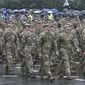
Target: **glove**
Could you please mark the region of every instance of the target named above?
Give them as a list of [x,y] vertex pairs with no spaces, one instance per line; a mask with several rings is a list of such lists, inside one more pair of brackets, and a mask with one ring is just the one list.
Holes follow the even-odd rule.
[[77,52],[80,52],[80,49],[78,47]]
[[56,56],[60,55],[59,54],[59,52],[56,52]]

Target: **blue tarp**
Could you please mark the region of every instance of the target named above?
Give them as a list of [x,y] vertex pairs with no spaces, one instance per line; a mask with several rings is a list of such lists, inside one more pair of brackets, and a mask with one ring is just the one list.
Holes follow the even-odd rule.
[[59,13],[55,13],[54,16],[59,16]]
[[66,16],[65,12],[59,12],[59,15]]
[[19,10],[13,10],[14,13],[19,13]]
[[85,10],[82,10],[81,13],[83,15],[85,15]]
[[12,10],[11,9],[7,9],[8,12]]
[[72,12],[73,16],[82,16],[81,12],[79,11],[74,11]]
[[6,8],[1,8],[2,11],[6,11]]
[[43,8],[45,9],[42,9],[42,11],[47,12],[51,10],[47,8]]
[[0,12],[2,12],[6,11],[6,8],[2,8],[1,7]]
[[46,13],[51,14],[53,14],[53,12],[54,11],[50,10]]
[[71,11],[67,11],[66,14],[68,16],[72,16],[72,12]]
[[58,13],[59,11],[59,10],[55,8],[53,9],[52,10],[53,13]]

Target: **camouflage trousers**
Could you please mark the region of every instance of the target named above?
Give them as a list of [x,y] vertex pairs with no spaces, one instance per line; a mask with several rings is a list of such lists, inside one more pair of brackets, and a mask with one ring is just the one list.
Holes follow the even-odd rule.
[[13,72],[14,59],[12,55],[6,55],[6,61],[5,66],[6,74],[12,74]]
[[50,59],[48,54],[43,54],[41,60],[42,63],[41,66],[40,72],[41,76],[46,75],[49,77],[52,77],[50,66]]
[[24,51],[23,49],[23,53],[24,53],[21,59],[21,70],[23,75],[26,76],[26,75],[29,76],[30,76],[30,75],[33,71],[33,59],[31,53],[29,49],[25,49]]
[[[69,56],[67,50],[63,48],[61,48],[60,51],[60,75],[63,76],[63,75],[70,76],[71,75],[70,64]],[[64,73],[65,73],[65,74],[64,75]]]
[[3,62],[2,51],[0,48],[0,63],[2,63]]
[[6,73],[8,74],[13,73],[13,64],[14,66],[16,52],[15,51],[15,46],[11,45],[9,45],[5,47],[5,51],[6,61],[5,65]]
[[80,61],[82,74],[84,74],[85,77],[85,55],[82,56]]

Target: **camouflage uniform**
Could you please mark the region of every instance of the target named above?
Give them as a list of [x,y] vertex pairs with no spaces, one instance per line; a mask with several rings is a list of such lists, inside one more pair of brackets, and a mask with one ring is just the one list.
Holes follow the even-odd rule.
[[31,30],[30,32],[28,28],[27,30],[25,29],[20,35],[20,43],[21,41],[20,45],[21,59],[21,69],[24,76],[30,76],[30,75],[33,71],[33,66],[32,68],[33,65],[32,53],[31,55],[32,51],[31,53],[32,50],[32,43],[33,45],[32,35],[31,37],[32,33]]
[[7,25],[11,28],[9,29],[13,29],[12,30],[16,36],[16,40],[17,39],[16,41],[17,45],[16,43],[17,48],[16,46],[17,49],[16,52],[15,56],[16,55],[15,57],[16,63],[20,61],[20,57],[18,52],[19,50],[19,38],[20,30],[17,28],[16,23],[11,23],[13,24],[9,24]]
[[[68,33],[64,31],[65,32],[60,33],[59,36],[58,44],[59,48],[58,46],[60,54],[60,61],[62,68],[61,67],[60,72],[61,74],[59,75],[64,76],[62,74],[63,72],[61,71],[65,71],[66,74],[68,79],[71,78],[71,71],[70,67],[71,69],[70,62],[71,60],[72,62],[72,47],[75,46],[75,48],[79,48],[78,47],[75,42],[73,38],[73,35],[70,33]],[[67,29],[71,30],[72,29],[67,25],[65,25],[65,30],[67,30]],[[70,28],[70,29],[69,29],[69,28]]]
[[82,73],[85,77],[85,28],[82,32],[81,39],[82,40],[81,43],[82,46],[81,47],[82,51],[81,54],[82,52],[80,61],[82,72]]
[[50,55],[52,50],[53,50],[54,41],[55,37],[55,34],[50,30],[45,31],[47,30],[43,31],[45,32],[40,33],[39,42],[41,43],[37,44],[40,46],[40,50],[38,51],[40,56],[41,56],[41,62],[42,62],[40,71],[42,78],[44,74],[48,76],[49,79],[53,78],[52,77],[50,66],[51,65],[50,60],[51,55],[50,57]]
[[11,28],[7,28],[4,33],[4,53],[6,54],[4,54],[6,57],[6,65],[5,63],[6,74],[11,74],[13,71],[13,66],[16,55],[17,45],[17,39],[16,35],[12,30]]
[[[74,74],[75,74],[75,62],[79,62],[80,61],[80,57],[79,52],[78,53],[75,47],[72,47],[72,55],[71,68],[71,73]],[[77,46],[79,47],[79,40],[78,31],[76,27],[74,26],[71,32],[73,36],[73,38]],[[74,29],[74,27],[75,27],[75,28]]]
[[0,63],[2,61],[2,57],[3,47],[2,49],[3,43],[3,32],[0,28],[0,61],[1,59]]

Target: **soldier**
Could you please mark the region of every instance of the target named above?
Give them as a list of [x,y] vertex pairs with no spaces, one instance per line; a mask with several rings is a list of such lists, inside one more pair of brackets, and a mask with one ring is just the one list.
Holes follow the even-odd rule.
[[85,77],[85,28],[82,32],[81,39],[82,40],[81,43],[82,46],[81,47],[82,51],[81,58],[80,62],[82,71],[83,76]]
[[3,47],[2,49],[3,43],[3,32],[1,28],[0,31],[0,64],[2,61],[2,55]]
[[63,30],[65,31],[59,34],[58,47],[59,45],[58,49],[59,47],[60,56],[60,60],[61,66],[63,66],[60,70],[60,74],[61,72],[60,77],[63,77],[63,73],[62,75],[63,72],[64,70],[67,77],[67,79],[71,79],[71,71],[70,67],[71,69],[70,62],[71,60],[72,62],[72,49],[71,49],[74,45],[75,47],[79,52],[79,49],[75,42],[73,38],[73,35],[71,33],[71,29],[70,25],[65,25],[64,27],[65,29]]
[[32,33],[30,29],[31,28],[26,28],[20,35],[20,51],[22,56],[21,59],[21,69],[24,77],[25,76],[29,76],[30,77],[33,71],[33,64],[32,53],[31,55],[32,51],[31,53],[32,49],[32,46],[33,42],[32,37]]
[[14,33],[15,33],[17,41],[16,40],[17,44],[17,47],[15,61],[16,59],[16,63],[20,61],[19,57],[20,58],[21,57],[17,54],[20,54],[18,53],[19,47],[19,37],[20,31],[16,25],[17,25],[16,22],[16,21],[6,24],[8,25],[9,28],[10,26],[10,30],[11,28]]
[[40,71],[41,75],[41,77],[42,79],[44,74],[47,75],[47,79],[53,80],[54,78],[53,79],[50,67],[51,63],[50,64],[50,59],[51,55],[50,57],[51,52],[53,49],[54,46],[55,48],[54,44],[55,34],[47,27],[45,27],[44,30],[44,32],[40,33],[38,41],[39,41],[38,47],[40,47],[39,52],[38,50],[39,55],[41,58],[41,62],[42,62]]
[[59,70],[58,66],[59,62],[58,55],[59,55],[57,43],[58,41],[59,31],[58,27],[54,24],[48,28],[55,34],[55,39],[53,40],[54,44],[52,48],[50,56],[51,56],[51,69],[53,73],[54,74],[58,74],[59,72],[58,68]]
[[13,66],[16,55],[17,45],[17,39],[16,35],[12,30],[11,28],[7,28],[6,30],[5,28],[4,37],[4,44],[3,42],[4,52],[6,54],[4,54],[6,58],[5,68],[6,72],[6,74],[14,74],[13,71]]
[[[80,36],[78,28],[76,23],[73,23],[72,27],[72,31],[71,32],[74,38],[76,43],[78,46],[79,48],[80,44],[79,42],[80,42],[79,38],[80,40]],[[80,62],[80,58],[79,54],[73,46],[73,51],[74,61],[78,62],[79,60]]]

